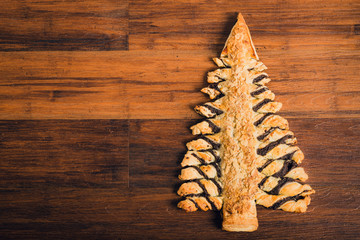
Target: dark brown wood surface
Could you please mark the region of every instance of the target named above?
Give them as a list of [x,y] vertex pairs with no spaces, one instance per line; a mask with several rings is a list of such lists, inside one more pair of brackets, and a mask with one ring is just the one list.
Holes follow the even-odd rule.
[[[360,3],[353,0],[312,1],[308,0],[215,1],[77,0],[2,0],[0,6],[0,239],[358,239],[360,234],[360,80],[359,75],[360,57]],[[297,214],[258,208],[259,230],[253,233],[228,233],[221,230],[221,218],[218,212],[205,212],[186,213],[176,208],[179,164],[186,150],[185,143],[193,138],[188,128],[201,119],[192,110],[193,106],[208,100],[199,90],[205,85],[206,72],[215,68],[210,58],[218,56],[235,20],[237,12],[242,12],[248,24],[260,58],[268,67],[268,72],[273,80],[269,86],[283,104],[282,115],[287,118],[306,157],[303,165],[310,177],[308,181],[316,191],[307,213]]]

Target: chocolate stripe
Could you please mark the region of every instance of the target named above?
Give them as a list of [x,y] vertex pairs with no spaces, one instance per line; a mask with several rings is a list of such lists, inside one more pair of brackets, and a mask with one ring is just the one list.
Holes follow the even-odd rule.
[[194,204],[197,209],[201,209],[197,203],[196,202],[196,201],[190,198],[186,198],[189,200],[194,203]]
[[217,176],[219,177],[223,176],[222,175],[219,165],[216,163],[212,163],[212,164],[215,168],[217,172]]
[[261,148],[257,149],[257,154],[263,156],[264,156],[270,151],[277,146],[285,143],[287,139],[295,137],[292,135],[285,135],[285,136],[281,138],[276,141],[270,143],[266,146],[263,148]]
[[223,59],[220,59],[225,66],[225,68],[231,68],[231,66],[224,62]]
[[292,196],[284,198],[280,200],[279,200],[276,202],[271,206],[269,208],[274,210],[279,208],[280,206],[289,201],[297,201],[305,198],[304,196],[298,195],[294,195],[296,196]]
[[211,85],[210,83],[208,87],[214,89],[218,90],[219,92],[220,90],[218,87],[218,83],[211,83]]
[[267,161],[264,165],[259,168],[258,169],[259,172],[261,172],[270,164],[275,160],[270,159],[270,160]]
[[215,97],[215,98],[210,101],[213,102],[225,96],[225,94],[223,94],[220,90],[220,94]]
[[256,112],[263,106],[268,103],[274,101],[270,99],[265,99],[263,100],[259,103],[253,107],[253,111]]
[[298,166],[297,163],[291,160],[288,160],[284,162],[283,166],[277,173],[273,174],[273,177],[284,177],[289,171]]
[[261,124],[268,116],[273,115],[273,113],[266,113],[265,115],[260,118],[260,119],[255,122],[254,123],[255,126],[257,126]]
[[225,94],[219,89],[218,84],[220,83],[214,83],[212,84],[211,84],[207,87],[214,89],[220,93],[211,101],[213,102],[225,96]]
[[209,196],[209,194],[205,187],[200,181],[201,180],[197,180],[193,181],[196,182],[203,191],[203,192],[205,196]]
[[214,76],[221,80],[221,82],[226,81],[226,79],[219,77],[221,76],[216,75]]
[[217,100],[222,97],[225,96],[222,91],[218,88],[218,83],[213,83],[208,86],[208,87],[217,91],[218,93],[214,99],[212,99],[212,102]]
[[253,79],[253,83],[255,83],[259,82],[263,79],[267,77],[265,74],[263,74]]
[[220,143],[217,143],[213,141],[205,136],[201,136],[200,138],[201,138],[210,144],[211,144],[214,149],[219,149],[221,145]]
[[218,195],[220,195],[222,191],[222,188],[219,184],[215,179],[210,179],[216,186],[218,190]]
[[202,178],[209,179],[207,175],[197,166],[187,166],[181,169],[193,168],[202,176],[204,177]]
[[257,89],[249,94],[253,97],[254,97],[268,90],[268,88],[267,87],[263,87],[259,89]]
[[[222,175],[219,165],[216,163],[221,161],[219,160],[221,159],[217,158],[212,152],[212,156],[213,154],[215,158],[215,162],[213,162],[209,163],[205,162],[205,160],[201,158],[194,153],[190,154],[200,161],[201,165],[206,165],[204,166],[211,165],[215,167],[213,168],[215,168],[217,172],[217,176],[219,177],[223,176]],[[192,165],[193,166],[187,166],[183,168],[182,169],[190,167],[196,167]]]
[[199,160],[201,164],[205,164],[206,163],[205,160],[200,157],[194,153],[190,154]]
[[257,138],[260,142],[262,140],[267,136],[278,127],[271,127],[270,129],[264,132],[265,133],[257,137]]
[[214,107],[210,105],[204,104],[205,105],[201,105],[207,108],[213,113],[217,115],[219,115],[223,113],[224,112],[220,109]]
[[210,204],[212,208],[212,210],[218,210],[216,206],[210,199],[208,196],[205,196],[206,199]]
[[190,197],[200,197],[205,195],[202,193],[199,194],[188,194],[183,196],[184,200]]
[[[283,177],[290,171],[294,168],[298,167],[298,165],[295,161],[291,160],[285,160],[281,169],[277,172],[272,175],[274,177]],[[264,165],[259,168],[258,169],[259,172],[261,172],[269,165],[275,160],[271,159],[264,164]]]
[[216,164],[217,163],[221,161],[221,158],[215,154],[214,150],[212,149],[206,150],[209,152],[214,156]]
[[278,158],[277,160],[291,160],[296,151],[295,151],[291,153],[289,153],[283,156]]
[[212,130],[213,133],[217,133],[220,132],[221,129],[210,120],[208,119],[204,120],[209,124],[209,126]]
[[289,178],[282,178],[282,179],[278,181],[278,183],[272,190],[268,192],[268,194],[273,195],[278,195],[280,190],[282,186],[289,182],[292,182],[296,180]]
[[259,188],[261,188],[265,182],[269,177],[267,176],[268,177],[264,177],[258,185]]

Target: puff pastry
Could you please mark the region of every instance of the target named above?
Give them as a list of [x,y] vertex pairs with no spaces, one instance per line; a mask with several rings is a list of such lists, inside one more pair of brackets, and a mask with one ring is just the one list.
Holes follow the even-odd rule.
[[188,150],[181,164],[182,168],[179,177],[183,182],[177,193],[184,198],[179,202],[178,207],[190,212],[198,210],[221,210],[223,218],[223,229],[229,231],[255,231],[258,227],[256,204],[272,209],[279,209],[291,212],[305,212],[310,202],[310,194],[315,192],[308,184],[304,184],[308,177],[303,168],[299,166],[304,158],[302,151],[296,146],[297,141],[293,133],[289,129],[287,120],[276,114],[281,108],[282,104],[275,101],[275,95],[264,85],[270,81],[269,76],[265,73],[266,67],[259,59],[254,46],[247,25],[240,13],[238,19],[229,36],[220,57],[213,60],[220,69],[209,72],[207,79],[210,85],[202,89],[203,93],[208,94],[212,101],[196,106],[195,111],[206,118],[190,128],[196,138],[186,144]]

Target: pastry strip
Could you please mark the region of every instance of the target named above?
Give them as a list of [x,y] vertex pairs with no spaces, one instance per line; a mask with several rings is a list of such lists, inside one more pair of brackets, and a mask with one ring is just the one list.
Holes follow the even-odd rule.
[[256,61],[258,57],[252,42],[249,31],[241,14],[239,14],[237,22],[233,28],[229,37],[221,54],[221,58],[229,59],[232,72],[232,78],[226,81],[227,85],[227,92],[225,92],[225,97],[221,98],[224,113],[222,119],[223,129],[221,141],[222,145],[220,150],[221,154],[221,168],[223,172],[221,180],[223,184],[223,229],[229,231],[253,231],[257,229],[258,225],[255,200],[255,196],[258,191],[258,184],[260,180],[260,176],[256,168],[256,139],[254,138],[256,131],[254,124],[254,115],[252,103],[250,98],[251,86],[249,69],[252,62]]

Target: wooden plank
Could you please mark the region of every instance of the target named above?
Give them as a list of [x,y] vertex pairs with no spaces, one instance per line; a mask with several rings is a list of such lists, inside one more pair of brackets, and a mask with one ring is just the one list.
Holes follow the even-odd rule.
[[[185,150],[184,144],[193,138],[187,128],[198,120],[116,120],[89,120],[0,121],[2,152],[0,184],[1,197],[0,202],[0,233],[3,238],[30,239],[57,238],[61,239],[78,238],[163,239],[263,239],[267,238],[288,239],[303,239],[335,237],[353,239],[358,236],[360,187],[357,176],[360,169],[358,144],[360,119],[343,119],[290,119],[290,127],[297,137],[301,148],[305,154],[304,166],[309,176],[309,183],[318,191],[312,197],[312,202],[306,214],[296,214],[270,210],[258,206],[259,230],[253,233],[226,233],[219,228],[221,219],[218,213],[206,212],[186,213],[176,207],[178,197],[175,192],[180,182],[176,177],[180,167],[179,163]],[[124,145],[129,144],[129,153]]]
[[[325,5],[322,1],[294,1],[288,0],[275,2],[271,1],[233,1],[225,3],[221,1],[199,1],[195,3],[184,1],[171,2],[162,0],[154,1],[136,1],[130,2],[129,10],[130,18],[130,33],[129,42],[131,50],[148,49],[206,49],[216,50],[215,55],[220,51],[227,36],[236,19],[236,12],[242,12],[249,26],[257,48],[275,48],[279,50],[286,48],[291,48],[293,43],[297,45],[312,45],[320,39],[319,44],[324,41],[332,45],[342,46],[350,41],[354,45],[358,40],[355,36],[355,26],[359,17],[359,6],[350,0],[342,1],[340,5],[337,0],[327,1]],[[277,45],[276,42],[286,42],[285,46]]]
[[2,160],[0,164],[0,174],[1,182],[0,187],[3,189],[10,188],[20,191],[22,187],[36,188],[43,183],[49,187],[60,188],[69,186],[83,188],[100,188],[128,186],[128,125],[127,120],[86,120],[80,121],[50,120],[48,121],[0,121],[1,143],[1,150]]
[[[21,52],[0,54],[0,119],[124,119],[180,119],[199,118],[195,112],[191,110],[195,105],[209,100],[199,90],[206,85],[205,78],[207,72],[216,68],[210,59],[213,56],[210,51],[150,51],[74,52]],[[269,67],[268,72],[273,80],[269,86],[283,104],[283,112],[284,116],[323,117],[359,117],[360,105],[355,101],[359,96],[360,84],[358,80],[357,68],[360,63],[358,56],[359,50],[336,51],[337,46],[333,46],[326,50],[318,49],[308,46],[300,46],[294,49],[288,49],[286,56],[274,50],[267,50],[267,54],[259,52],[263,56],[265,64]]]
[[122,1],[122,4],[118,4],[118,1],[110,0],[77,1],[67,0],[63,1],[58,0],[54,1],[40,0],[21,1],[3,0],[0,4],[0,51],[52,51],[56,50],[60,51],[75,50],[128,50],[128,6],[127,1]]

